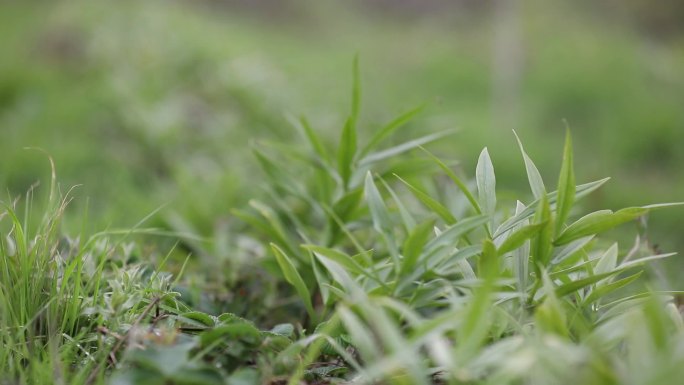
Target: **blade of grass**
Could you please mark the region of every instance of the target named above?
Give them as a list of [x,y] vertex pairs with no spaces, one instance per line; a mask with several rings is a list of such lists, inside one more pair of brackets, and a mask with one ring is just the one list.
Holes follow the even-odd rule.
[[569,129],[567,129],[563,154],[563,158],[561,168],[558,185],[558,196],[556,208],[556,213],[554,235],[558,236],[561,232],[574,202],[576,190],[573,165],[572,142]]
[[425,104],[423,104],[402,114],[387,124],[375,133],[366,145],[360,150],[359,157],[363,158],[373,149],[396,130],[404,125],[421,112],[425,108]]
[[532,192],[535,199],[538,199],[547,193],[544,185],[543,180],[535,164],[534,163],[525,151],[521,141],[514,129],[513,132],[518,143],[520,151],[523,157],[524,161],[529,184]]
[[273,252],[286,280],[292,285],[293,285],[303,302],[306,310],[313,322],[316,323],[318,318],[311,301],[311,295],[307,287],[292,261],[290,259],[283,250],[273,243],[269,244]]

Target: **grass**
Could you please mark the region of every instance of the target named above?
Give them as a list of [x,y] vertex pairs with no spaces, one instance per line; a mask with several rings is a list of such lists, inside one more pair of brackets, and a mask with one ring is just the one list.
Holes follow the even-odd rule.
[[[280,284],[275,296],[286,304],[252,303],[272,309],[263,328],[236,313],[211,313],[192,306],[183,266],[176,277],[164,272],[171,255],[146,255],[141,241],[130,240],[137,234],[160,232],[154,229],[114,230],[69,238],[59,226],[71,197],[61,194],[53,169],[43,220],[33,225],[33,189],[24,199],[2,203],[0,314],[0,379],[3,383],[122,384],[213,384],[306,383],[469,384],[570,383],[603,384],[658,384],[676,381],[683,373],[684,321],[676,300],[681,292],[650,289],[642,274],[652,262],[675,255],[656,251],[638,233],[630,250],[600,236],[615,227],[644,218],[652,210],[676,210],[681,203],[647,205],[586,213],[577,203],[603,186],[607,178],[576,185],[572,139],[568,129],[557,181],[545,181],[513,132],[509,144],[519,148],[532,199],[503,196],[497,192],[496,170],[487,147],[480,154],[472,178],[424,148],[450,132],[437,133],[395,144],[388,140],[420,110],[415,108],[391,121],[364,141],[360,140],[361,77],[355,60],[350,114],[342,127],[338,148],[329,148],[304,118],[294,122],[308,147],[280,145],[276,141],[254,145],[255,158],[266,175],[265,198],[233,213],[252,227],[245,234],[261,268]],[[211,255],[211,246],[199,239],[181,237],[180,244]]]
[[[676,384],[683,374],[684,325],[674,252],[681,204],[642,204],[670,200],[682,191],[678,175],[681,109],[679,40],[651,42],[628,25],[587,15],[591,9],[550,3],[521,10],[521,33],[528,48],[515,112],[493,102],[487,10],[475,10],[470,21],[445,16],[427,24],[364,16],[348,7],[309,6],[294,24],[281,19],[258,20],[179,2],[164,6],[126,2],[118,6],[59,2],[45,7],[23,4],[5,5],[0,13],[0,35],[13,55],[0,55],[0,184],[9,191],[0,202],[0,384],[299,384],[358,383],[397,384]],[[41,147],[55,159],[61,183],[39,153],[24,146]],[[353,51],[357,51],[350,80],[342,74]],[[561,131],[564,116],[573,130]],[[604,172],[618,174],[609,184]]]

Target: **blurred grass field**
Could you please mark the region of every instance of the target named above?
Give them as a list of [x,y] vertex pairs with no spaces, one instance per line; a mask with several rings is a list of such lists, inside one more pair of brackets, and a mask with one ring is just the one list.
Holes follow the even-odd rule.
[[[54,158],[63,190],[78,184],[73,210],[82,212],[86,204],[92,228],[130,226],[159,206],[168,205],[152,220],[155,225],[170,226],[178,216],[202,235],[213,235],[233,220],[228,211],[261,194],[258,169],[249,149],[252,141],[296,140],[287,116],[306,115],[318,131],[331,142],[338,136],[348,102],[349,66],[356,53],[361,59],[363,97],[362,128],[374,129],[398,113],[427,102],[427,111],[404,130],[399,138],[455,127],[459,133],[430,148],[446,159],[465,160],[463,167],[470,170],[483,146],[491,147],[502,189],[524,190],[524,168],[512,140],[515,128],[545,177],[556,175],[565,120],[575,135],[578,183],[610,175],[614,180],[586,205],[595,208],[683,200],[684,182],[680,168],[684,159],[684,35],[676,28],[669,30],[635,22],[629,13],[607,1],[602,4],[529,1],[510,8],[472,2],[452,6],[434,1],[436,9],[391,7],[391,3],[370,5],[317,2],[290,2],[281,6],[239,7],[216,2],[127,2],[11,2],[0,4],[0,37],[4,53],[0,57],[0,184],[12,197],[21,194],[37,181],[45,180],[50,170],[43,154],[23,148],[40,147]],[[664,249],[683,251],[680,214],[660,212],[650,234]]]

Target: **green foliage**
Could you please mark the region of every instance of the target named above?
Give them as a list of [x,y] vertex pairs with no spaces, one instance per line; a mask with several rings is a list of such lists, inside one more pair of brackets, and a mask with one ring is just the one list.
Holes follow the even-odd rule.
[[[331,319],[342,328],[313,334],[310,338],[329,342],[309,343],[307,355],[288,382],[294,384],[305,376],[305,369],[332,350],[352,368],[354,383],[487,383],[575,383],[578,377],[588,384],[621,383],[634,373],[631,368],[633,338],[671,349],[684,344],[681,314],[672,310],[671,293],[650,291],[637,284],[646,263],[674,255],[652,252],[638,238],[629,253],[620,252],[616,242],[606,247],[597,235],[617,226],[644,217],[650,210],[675,206],[680,203],[643,206],[613,211],[602,210],[574,219],[582,198],[604,184],[606,180],[575,185],[571,139],[567,133],[557,191],[548,193],[535,164],[518,141],[533,198],[529,203],[496,194],[495,169],[487,149],[482,151],[475,172],[476,195],[450,167],[426,151],[431,161],[454,182],[454,190],[442,185],[427,189],[433,176],[425,172],[385,180],[386,171],[379,165],[364,173],[362,202],[355,194],[353,213],[339,212],[324,206],[298,212],[287,196],[280,195],[269,209],[262,209],[262,218],[247,216],[265,235],[276,234],[283,247],[300,253],[298,275],[280,248],[273,247],[283,275],[295,288],[307,309],[314,298],[324,299],[315,305],[319,320]],[[287,178],[291,190],[302,196],[313,196],[315,184],[301,178]],[[668,365],[677,360],[671,357],[659,365],[669,370],[662,378],[652,370],[643,383],[658,383],[664,378],[675,379],[678,372]],[[315,223],[335,224],[339,237],[315,239]],[[352,166],[348,186],[341,177],[336,188],[339,196],[362,182]],[[314,140],[311,152],[298,158],[309,159],[311,169],[324,161]],[[640,314],[653,314],[654,330],[646,323],[622,322]],[[448,202],[467,201],[466,209],[456,212]],[[273,192],[281,179],[271,178]],[[357,355],[348,356],[350,347]],[[548,364],[561,361],[569,365]]]
[[[584,215],[582,198],[600,188],[607,179],[577,185],[574,167],[586,167],[588,156],[575,156],[568,129],[555,191],[548,192],[542,177],[551,157],[543,156],[542,174],[517,138],[532,197],[507,192],[507,152],[515,151],[514,137],[498,140],[480,152],[472,173],[432,154],[444,151],[443,139],[453,131],[436,131],[434,122],[419,138],[408,140],[401,130],[425,108],[411,108],[370,133],[361,114],[361,85],[358,58],[354,60],[350,110],[333,129],[310,124],[306,118],[290,119],[308,147],[271,140],[290,135],[261,105],[267,90],[279,89],[268,81],[255,87],[225,76],[210,59],[225,42],[178,45],[193,51],[169,63],[154,83],[130,68],[152,61],[164,62],[173,46],[162,44],[148,51],[113,40],[122,47],[100,51],[97,43],[83,53],[94,70],[84,67],[72,77],[53,74],[24,80],[30,84],[45,84],[59,91],[81,78],[108,79],[110,71],[117,80],[91,90],[86,82],[77,84],[98,102],[75,107],[52,94],[44,120],[74,108],[95,111],[97,103],[116,106],[104,120],[113,126],[111,136],[135,154],[117,174],[97,185],[130,205],[139,185],[153,184],[138,191],[168,192],[179,184],[182,198],[160,222],[179,233],[212,233],[211,242],[199,237],[182,237],[180,247],[197,254],[190,264],[202,283],[164,273],[175,252],[160,257],[139,240],[128,241],[135,233],[168,233],[150,228],[92,233],[87,223],[79,237],[68,238],[60,226],[69,198],[58,195],[54,176],[46,204],[35,210],[32,198],[1,204],[0,224],[0,383],[227,384],[299,383],[476,384],[616,384],[677,382],[683,376],[684,322],[678,304],[680,293],[651,290],[644,274],[650,263],[674,255],[653,250],[641,236],[628,252],[600,235],[662,207],[680,217],[670,204],[639,206],[615,211],[601,210]],[[625,138],[646,122],[665,116],[654,142],[678,143],[668,129],[679,115],[677,103],[655,99],[629,83],[618,92],[610,85],[603,90],[621,109],[629,126],[625,135],[607,139],[625,154],[631,147]],[[546,54],[555,64],[529,75],[532,82],[550,102],[545,111],[531,110],[540,129],[577,94],[595,90],[595,80],[611,71],[599,70],[589,86],[557,75],[556,54]],[[226,121],[216,113],[228,104],[238,127],[257,128],[264,139],[251,147],[267,181],[261,194],[255,184],[252,166],[225,168],[242,160],[239,149],[224,149],[224,143],[246,139],[215,128]],[[25,139],[45,128],[42,120],[33,121],[30,105],[14,83],[0,91],[0,113],[6,104],[21,130],[13,134]],[[163,111],[186,107],[186,91],[210,112],[191,124],[202,134],[188,133],[181,118],[162,119]],[[252,228],[249,232],[235,224],[211,227],[223,207],[249,200],[249,206],[236,209],[233,214]],[[73,165],[100,156],[74,140],[76,150],[58,154]],[[466,83],[477,86],[485,77],[480,69],[453,68]],[[11,165],[6,180],[22,179],[33,173]],[[186,24],[179,7],[166,22],[181,29]],[[464,120],[476,127],[483,124],[477,106]],[[263,285],[243,265],[270,272]],[[666,113],[637,115],[634,102]],[[656,164],[677,164],[678,155],[665,153]],[[100,39],[124,33],[116,23],[111,36],[94,27]],[[240,312],[224,312],[242,301],[248,308]],[[465,150],[476,141],[466,136],[460,145]],[[477,91],[463,98],[482,104]],[[21,140],[3,140],[1,146],[13,146]],[[111,15],[126,20],[134,11]],[[132,166],[151,163],[153,171]],[[256,323],[241,317],[257,313]],[[590,108],[578,106],[580,117]],[[331,146],[331,131],[339,139]]]

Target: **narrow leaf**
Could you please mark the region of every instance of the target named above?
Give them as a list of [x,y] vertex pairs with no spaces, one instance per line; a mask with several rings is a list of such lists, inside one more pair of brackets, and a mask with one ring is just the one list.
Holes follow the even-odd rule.
[[549,203],[546,195],[543,195],[538,207],[535,217],[534,222],[542,225],[541,226],[537,235],[531,243],[531,253],[533,264],[533,266],[547,266],[549,262],[552,251],[552,233],[553,229],[551,212]]
[[431,253],[443,246],[456,247],[459,239],[466,234],[471,231],[487,222],[488,217],[484,215],[480,215],[467,218],[453,225],[442,232],[425,246],[425,253]]
[[606,296],[608,294],[628,285],[633,282],[640,277],[643,272],[640,271],[632,275],[626,277],[604,285],[600,284],[584,299],[583,304],[590,304],[599,300]]
[[573,165],[572,143],[569,129],[567,130],[561,168],[558,185],[558,196],[556,208],[556,212],[555,235],[560,234],[567,219],[574,201],[576,189]]
[[409,271],[414,267],[430,236],[434,225],[434,220],[429,220],[422,223],[414,228],[405,241],[402,249],[404,257],[400,273],[400,276]]
[[387,149],[369,154],[359,161],[359,166],[367,166],[385,159],[393,157],[402,153],[406,152],[454,133],[454,131],[443,131],[424,136],[395,146]]
[[530,187],[534,197],[538,200],[540,198],[547,193],[541,176],[537,168],[534,163],[524,150],[522,143],[520,139],[515,131],[513,131],[519,146],[521,153],[523,157]]
[[322,160],[327,161],[329,160],[329,152],[328,152],[318,136],[311,126],[306,118],[302,116],[299,121],[310,144],[312,148],[315,152]]
[[[495,238],[516,226],[520,222],[534,215],[540,200],[538,199],[528,205],[526,209],[510,218],[498,227],[494,235]],[[583,197],[596,190],[606,183],[611,178],[606,178],[577,186],[575,200],[578,200]],[[550,205],[556,204],[557,198],[557,191],[549,193],[547,195]]]
[[497,251],[499,255],[503,255],[520,247],[529,239],[540,233],[541,230],[546,227],[547,223],[548,222],[537,223],[530,225],[525,226],[521,228],[509,235],[499,247]]
[[400,177],[395,175],[400,181],[406,185],[416,198],[420,201],[427,207],[437,214],[445,223],[449,225],[453,224],[457,222],[456,218],[451,213],[447,208],[437,201],[422,191],[412,185]]
[[620,271],[616,270],[614,271],[600,274],[596,274],[583,278],[575,280],[560,286],[556,289],[556,295],[560,297],[574,293],[586,287],[594,284],[606,278],[619,273]]
[[496,197],[495,186],[496,184],[494,170],[487,148],[484,148],[480,154],[476,168],[476,179],[480,206],[484,214],[493,215],[496,207]]
[[317,316],[312,305],[310,292],[295,266],[288,256],[275,244],[271,243],[270,246],[274,253],[276,260],[282,271],[285,278],[295,289],[302,300],[308,313],[312,320],[316,320]]
[[401,127],[422,111],[426,105],[422,105],[418,107],[406,112],[393,120],[376,132],[365,147],[360,152],[360,157],[364,157],[386,138],[392,134],[396,130]]
[[483,214],[479,204],[464,182],[443,162],[438,158],[434,155],[425,149],[421,147],[421,148],[449,177],[454,183],[464,194],[474,209],[477,214]]
[[594,272],[597,274],[606,273],[615,270],[617,265],[618,251],[618,245],[619,244],[615,243],[602,255],[594,268]]
[[356,130],[350,118],[348,119],[342,132],[338,152],[338,170],[343,181],[345,187],[347,187],[352,173],[352,169],[357,145]]
[[631,221],[647,213],[649,210],[642,207],[631,207],[614,212],[607,210],[602,210],[591,213],[581,218],[566,228],[554,242],[555,245],[562,245],[583,237],[596,234],[613,228],[624,223]]

